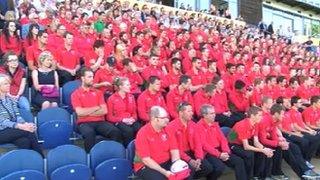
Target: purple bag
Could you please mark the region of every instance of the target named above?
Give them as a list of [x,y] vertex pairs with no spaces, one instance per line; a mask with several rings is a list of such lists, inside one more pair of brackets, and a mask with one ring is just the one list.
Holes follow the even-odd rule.
[[59,89],[54,86],[55,87],[47,86],[43,86],[40,91],[42,95],[42,96],[46,97],[53,98],[59,97]]

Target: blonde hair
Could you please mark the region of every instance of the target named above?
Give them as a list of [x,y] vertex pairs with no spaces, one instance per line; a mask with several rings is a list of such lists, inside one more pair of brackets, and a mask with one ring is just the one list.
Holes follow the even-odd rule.
[[51,52],[47,51],[43,51],[42,54],[41,52],[38,58],[38,61],[41,66],[42,64],[45,60],[49,58],[53,59],[53,56]]
[[5,16],[5,21],[15,21],[16,19],[14,11],[8,11],[6,12],[4,18]]
[[4,81],[9,81],[10,83],[11,79],[7,74],[0,74],[0,85],[2,85]]

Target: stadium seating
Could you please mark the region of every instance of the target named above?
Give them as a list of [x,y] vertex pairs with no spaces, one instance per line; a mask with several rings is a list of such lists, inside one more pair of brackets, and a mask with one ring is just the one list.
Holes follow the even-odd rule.
[[85,165],[81,164],[72,164],[70,165],[66,165],[58,168],[54,171],[53,172],[50,177],[51,180],[90,180],[91,178],[91,171],[89,167]]
[[1,156],[0,157],[0,178],[7,176],[12,173],[19,171],[28,170],[33,170],[41,172],[44,172],[44,163],[43,159],[40,154],[32,150],[20,149],[18,150],[13,150]]
[[90,166],[93,172],[95,170],[98,165],[107,160],[109,160],[113,158],[120,158],[125,159],[126,157],[126,151],[122,144],[119,143],[114,141],[102,141],[98,143],[91,149],[90,154]]
[[134,162],[135,152],[135,140],[134,140],[130,142],[127,147],[127,159],[132,163]]
[[132,175],[132,167],[130,161],[129,161],[125,159],[117,158],[112,158],[114,159],[107,160],[97,166],[95,170],[95,179],[98,180],[105,180],[107,176],[109,178],[107,179],[121,180],[125,180],[129,179],[127,178]]
[[76,81],[71,81],[66,83],[66,84],[63,85],[62,89],[61,98],[61,102],[64,108],[65,107],[71,114],[73,107],[72,109],[71,100],[71,94],[81,85],[81,81],[79,80],[74,80]]
[[56,121],[54,120],[60,121],[64,121],[70,124],[71,124],[71,117],[69,112],[62,108],[56,107],[52,108],[50,108],[43,110],[41,110],[37,115],[37,126],[40,127],[43,123],[51,121]]
[[19,171],[11,173],[8,175],[0,179],[1,180],[46,180],[45,175],[41,172],[34,170],[21,170],[23,171]]

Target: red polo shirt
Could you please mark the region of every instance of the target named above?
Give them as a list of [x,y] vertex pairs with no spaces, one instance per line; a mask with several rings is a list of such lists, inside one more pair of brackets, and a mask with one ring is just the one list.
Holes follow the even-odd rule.
[[139,130],[137,134],[135,142],[136,148],[136,157],[134,163],[134,169],[136,172],[141,169],[145,165],[141,162],[143,158],[149,157],[159,164],[169,161],[171,157],[170,151],[173,150],[178,149],[177,145],[173,143],[172,142],[165,129],[163,129],[159,132],[158,132],[152,127],[151,123],[148,123]]
[[289,110],[290,116],[291,119],[293,123],[295,123],[299,126],[303,128],[305,128],[305,125],[303,121],[302,115],[299,111],[292,108],[292,109]]
[[311,125],[317,126],[318,121],[320,120],[319,111],[320,110],[316,109],[311,105],[311,106],[306,108],[302,113],[303,118],[305,123],[309,123]]
[[11,74],[9,70],[3,66],[1,66],[0,69],[0,73],[3,73],[9,75],[11,77],[10,90],[10,94],[13,95],[17,95],[19,91],[22,79],[27,77],[24,69],[19,66],[13,74]]
[[[110,82],[108,83],[113,84],[113,81],[116,76],[117,75],[111,72],[106,69],[102,68],[101,68],[97,70],[94,77],[94,80],[93,80],[95,84],[105,82]],[[103,93],[108,92],[113,92],[113,86],[111,85],[111,86],[106,87],[104,86],[97,89],[101,90]]]
[[263,118],[257,126],[258,131],[258,135],[260,142],[264,145],[266,145],[274,148],[278,146],[279,140],[277,132],[277,123],[275,123],[270,113],[266,112],[263,113]]
[[255,125],[251,124],[250,120],[251,119],[247,118],[243,120],[238,122],[233,126],[232,131],[233,131],[237,134],[236,138],[232,143],[240,145],[242,145],[242,140],[248,140],[253,138],[257,134],[256,130]]
[[246,110],[250,107],[250,103],[249,100],[245,95],[243,92],[240,92],[235,90],[231,93],[230,93],[229,97],[231,102],[234,104],[238,111],[243,112],[248,111]]
[[206,84],[207,82],[205,75],[202,71],[195,72],[192,68],[191,70],[186,73],[189,77],[190,76],[192,84],[193,85],[195,86],[200,85]]
[[179,79],[182,74],[183,73],[179,73],[177,74],[172,71],[170,71],[166,76],[166,78],[168,85],[178,85],[179,83]]
[[166,128],[166,130],[170,138],[170,140],[172,140],[174,144],[176,144],[179,149],[180,155],[183,160],[187,162],[192,159],[191,158],[190,156],[186,154],[186,152],[191,151],[195,152],[196,146],[196,125],[192,120],[188,121],[186,126],[182,124],[181,119],[178,118],[170,122]]
[[124,69],[121,73],[122,78],[123,77],[127,77],[129,79],[131,87],[131,93],[141,93],[140,87],[139,86],[143,84],[143,80],[139,73],[137,72],[128,71]]
[[40,54],[44,51],[50,51],[55,57],[55,51],[52,51],[54,50],[47,48],[49,47],[44,47],[44,49],[40,49],[38,45],[38,43],[37,43],[32,46],[28,47],[26,53],[26,60],[28,61],[32,61],[37,68],[38,62],[38,58]]
[[[104,97],[101,91],[97,90],[98,89],[91,88],[88,90],[83,89],[85,88],[80,87],[72,93],[71,98],[71,102],[74,109],[78,108],[76,107],[85,108],[90,108],[92,107],[106,105],[105,100],[104,102]],[[78,116],[77,123],[77,124],[91,122],[105,121],[105,117],[103,115],[101,116]]]
[[141,74],[142,78],[143,77],[147,82],[150,76],[156,76],[160,78],[161,79],[161,83],[162,87],[167,87],[167,82],[165,76],[163,72],[160,68],[152,66],[149,66],[143,70]]
[[163,96],[162,96],[161,92],[157,92],[156,94],[152,94],[148,89],[141,93],[137,100],[137,102],[139,118],[144,121],[148,122],[149,120],[149,112],[152,106],[160,106],[164,108],[165,109],[167,109],[166,103]]
[[221,114],[225,112],[229,111],[227,95],[225,91],[223,89],[221,92],[217,91],[216,92],[214,96],[213,96],[211,100],[212,103],[211,103],[214,107],[217,114]]
[[136,121],[137,119],[136,104],[134,96],[131,94],[126,94],[126,95],[123,99],[118,92],[116,92],[108,98],[107,105],[108,109],[107,120],[114,123],[121,122],[122,122],[122,119],[127,118],[134,118]]
[[58,62],[60,66],[70,69],[75,69],[77,65],[80,65],[80,55],[76,49],[72,48],[69,50],[68,51],[65,47],[61,47],[57,52],[57,62]]
[[[89,68],[94,64],[96,63],[99,56],[92,50],[93,51],[89,51],[89,52],[85,54],[84,62],[85,60],[85,66]],[[105,61],[105,57],[101,64],[102,67],[104,65],[106,60]]]
[[4,53],[5,53],[11,50],[12,51],[17,55],[19,56],[21,54],[22,48],[22,40],[19,41],[15,36],[11,36],[9,37],[9,41],[8,43],[4,35],[2,34],[0,37],[0,50]]
[[300,85],[300,86],[297,90],[297,94],[301,99],[305,99],[307,100],[311,97],[311,93],[310,88],[303,86],[305,85]]
[[201,119],[197,124],[197,133],[200,137],[201,145],[201,149],[200,153],[201,159],[203,159],[207,153],[215,157],[220,157],[221,153],[225,152],[229,154],[231,152],[229,147],[228,142],[221,130],[219,125],[216,121],[210,124],[206,123],[204,119]]
[[211,97],[206,95],[206,94],[203,89],[199,89],[193,96],[194,100],[194,105],[195,111],[198,116],[200,116],[200,110],[202,105],[207,104],[211,104]]
[[177,110],[179,103],[183,102],[184,101],[190,103],[194,108],[194,105],[193,98],[191,93],[189,90],[185,90],[181,95],[179,92],[178,87],[175,88],[171,90],[170,90],[166,97],[167,106],[169,113],[172,118],[178,118],[178,114]]
[[288,112],[285,112],[283,119],[281,123],[282,129],[286,131],[291,132],[293,131],[293,123],[294,123],[291,118],[290,115],[291,114],[287,111]]
[[261,106],[262,102],[262,99],[264,95],[261,91],[262,90],[257,89],[253,89],[252,96],[250,98],[250,105],[254,105],[253,104],[256,106]]

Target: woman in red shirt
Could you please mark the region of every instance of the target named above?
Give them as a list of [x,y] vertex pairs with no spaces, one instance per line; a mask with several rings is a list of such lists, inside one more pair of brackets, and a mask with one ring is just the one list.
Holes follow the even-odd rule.
[[23,42],[23,48],[25,52],[28,47],[33,46],[36,42],[37,44],[37,36],[40,28],[38,24],[35,23],[30,25],[28,33],[25,40]]
[[17,56],[20,56],[21,54],[22,47],[22,43],[17,31],[16,23],[13,21],[7,21],[3,29],[3,31],[0,37],[0,48],[2,53],[5,53],[9,51],[13,51]]
[[136,102],[134,96],[130,94],[131,88],[129,79],[120,77],[121,78],[115,78],[114,84],[117,90],[113,95],[108,98],[107,105],[108,109],[107,120],[115,124],[115,126],[119,128],[122,133],[124,140],[125,145],[127,145],[134,139],[137,132],[141,128],[141,124],[142,123],[138,122],[137,115]]

